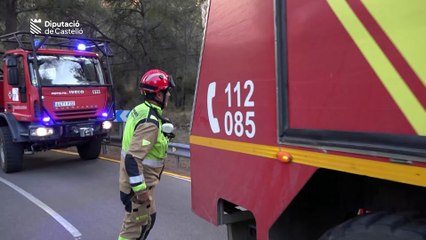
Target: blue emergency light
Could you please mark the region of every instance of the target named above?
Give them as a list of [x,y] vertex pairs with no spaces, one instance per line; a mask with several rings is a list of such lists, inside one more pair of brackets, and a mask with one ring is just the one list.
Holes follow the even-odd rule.
[[77,49],[81,51],[85,51],[86,49],[86,45],[82,43],[81,43],[77,45]]
[[42,46],[38,46],[41,44],[42,40],[43,39],[34,39],[34,47],[37,47],[42,48]]
[[44,116],[46,117],[43,117],[42,121],[46,123],[50,121],[52,119],[48,116]]

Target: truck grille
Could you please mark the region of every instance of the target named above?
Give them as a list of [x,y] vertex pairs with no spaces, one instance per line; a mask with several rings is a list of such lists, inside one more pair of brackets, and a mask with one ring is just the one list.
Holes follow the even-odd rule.
[[54,111],[54,112],[56,119],[61,120],[61,119],[80,118],[85,118],[96,117],[97,109],[95,108],[91,108],[87,109],[80,109],[66,110],[62,110]]

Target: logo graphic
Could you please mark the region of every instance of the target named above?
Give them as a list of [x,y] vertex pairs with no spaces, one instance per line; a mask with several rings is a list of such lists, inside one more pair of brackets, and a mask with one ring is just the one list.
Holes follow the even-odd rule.
[[79,35],[83,34],[83,29],[80,24],[79,20],[63,21],[59,21],[45,20],[43,21],[39,18],[31,18],[29,23],[30,31],[31,34],[45,34],[68,35]]
[[33,34],[40,34],[42,33],[41,28],[39,25],[41,25],[42,20],[40,19],[30,19],[30,33]]

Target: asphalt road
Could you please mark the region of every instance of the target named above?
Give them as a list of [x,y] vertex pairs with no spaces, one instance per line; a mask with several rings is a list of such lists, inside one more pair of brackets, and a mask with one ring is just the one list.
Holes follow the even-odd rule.
[[[51,151],[24,156],[24,171],[7,175],[0,171],[0,239],[17,240],[71,240],[76,239],[99,240],[117,239],[124,211],[119,199],[118,186],[118,163],[102,160],[82,161],[78,156]],[[149,237],[150,240],[219,240],[226,239],[226,230],[223,226],[217,227],[208,223],[191,212],[190,182],[164,174],[157,190],[157,222]]]

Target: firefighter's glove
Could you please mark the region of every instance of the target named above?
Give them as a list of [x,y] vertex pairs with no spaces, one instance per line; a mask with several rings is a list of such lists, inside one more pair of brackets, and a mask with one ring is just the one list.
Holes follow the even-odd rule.
[[148,190],[144,190],[135,192],[134,201],[135,202],[139,204],[149,204],[152,200],[151,191],[147,189]]

